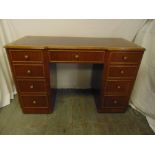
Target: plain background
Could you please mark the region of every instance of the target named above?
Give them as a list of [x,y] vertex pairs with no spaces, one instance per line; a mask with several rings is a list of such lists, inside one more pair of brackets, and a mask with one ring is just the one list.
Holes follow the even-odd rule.
[[[18,155],[25,154],[43,154],[90,154],[90,155],[97,154],[117,154],[122,155],[127,154],[154,154],[154,136],[77,136],[71,136],[73,137],[65,136],[5,136],[0,137],[1,154],[14,154]],[[154,0],[147,1],[133,0],[119,0],[115,1],[111,0],[106,1],[102,0],[97,0],[93,1],[87,0],[80,0],[76,1],[70,0],[66,2],[65,0],[63,1],[58,0],[54,1],[50,0],[38,1],[40,0],[35,1],[29,0],[24,1],[18,0],[11,1],[9,0],[4,0],[1,4],[0,14],[1,18],[29,18],[81,18],[112,18],[125,18],[123,19],[129,18],[133,19],[140,18],[154,18]]]

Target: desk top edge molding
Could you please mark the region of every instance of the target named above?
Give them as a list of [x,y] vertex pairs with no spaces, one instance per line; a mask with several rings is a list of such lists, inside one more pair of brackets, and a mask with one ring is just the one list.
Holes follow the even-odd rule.
[[[4,46],[4,48],[11,49],[37,49],[44,50],[46,49],[53,50],[96,50],[101,51],[99,50],[110,51],[134,51],[142,52],[146,49],[132,42],[125,39],[119,38],[101,38],[81,37],[66,37],[46,36],[26,36],[24,37],[19,39],[15,41]],[[123,43],[123,48],[122,46]],[[93,46],[92,44],[93,42]]]

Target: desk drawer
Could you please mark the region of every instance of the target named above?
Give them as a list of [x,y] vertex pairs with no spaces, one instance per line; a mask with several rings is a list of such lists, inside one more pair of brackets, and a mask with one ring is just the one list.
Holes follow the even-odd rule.
[[126,96],[105,96],[104,100],[105,98],[104,102],[103,107],[123,107],[127,105],[128,104],[128,100]]
[[119,94],[117,93],[122,94],[126,94],[127,95],[130,90],[131,86],[131,81],[122,81],[108,80],[110,81],[106,81],[105,88],[105,94]]
[[62,61],[73,61],[73,53],[71,52],[65,52],[61,51],[55,52],[51,51],[53,52],[50,52],[49,58],[50,56],[50,61],[55,61],[53,62],[57,61],[55,62],[59,61],[57,62]]
[[47,107],[48,105],[48,96],[44,95],[38,95],[40,96],[35,95],[37,96],[33,95],[34,96],[28,95],[30,96],[26,95],[22,95],[24,96],[20,96],[22,103],[23,106],[26,107]]
[[91,52],[80,52],[76,51],[78,52],[68,51],[69,52],[65,51],[53,51],[51,52],[50,53],[50,61],[53,62],[90,62],[103,63],[104,61],[104,52],[95,52],[97,51]]
[[136,76],[137,70],[137,66],[110,66],[109,69],[108,74],[108,78],[130,78],[128,79],[132,78],[135,78]]
[[17,80],[17,83],[19,90],[21,93],[26,92],[46,92],[47,91],[46,84],[45,80]]
[[14,62],[32,62],[34,63],[43,62],[43,52],[38,50],[10,50],[9,53],[10,51],[11,61]]
[[105,53],[103,52],[80,52],[82,53],[75,54],[74,57],[76,58],[80,61],[85,61],[88,62],[86,61],[90,62],[88,61],[93,62],[104,62],[104,57]]
[[17,78],[22,78],[20,77],[25,78],[23,77],[28,78],[38,78],[43,77],[45,76],[44,67],[43,65],[35,65],[33,64],[29,65],[25,64],[27,65],[23,64],[25,65],[19,64],[13,64],[13,67],[15,75]]
[[124,63],[129,64],[137,64],[141,61],[142,55],[142,53],[138,52],[139,53],[133,52],[111,52],[110,55],[110,62],[111,64],[118,63],[116,64],[121,63],[123,63],[126,64]]

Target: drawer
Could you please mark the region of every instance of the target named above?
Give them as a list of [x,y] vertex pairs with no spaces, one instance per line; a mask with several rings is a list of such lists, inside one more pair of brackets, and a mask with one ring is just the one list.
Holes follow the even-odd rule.
[[76,52],[69,51],[71,52],[67,51],[69,52],[64,51],[60,51],[54,52],[56,51],[51,51],[49,55],[50,57],[50,61],[55,62],[87,62],[102,63],[104,62],[104,57],[105,53],[103,52],[95,52],[97,51],[91,52],[78,52],[74,51]]
[[33,64],[29,65],[25,64],[27,65],[23,64],[25,65],[21,64],[13,64],[13,67],[15,75],[17,78],[40,78],[45,76],[44,67],[43,65],[37,65]]
[[104,57],[105,53],[103,52],[83,52],[79,53],[73,56],[76,58],[77,57],[79,61],[83,61],[82,62],[84,61],[89,62],[99,62],[103,63],[104,61]]
[[121,65],[123,66],[110,66],[109,69],[108,74],[108,78],[127,78],[131,79],[132,77],[132,79],[136,77],[136,75],[138,68],[137,66],[125,66]]
[[9,50],[12,63],[13,62],[31,62],[36,63],[43,62],[43,52],[38,50]]
[[116,81],[112,80],[114,81],[110,80],[112,81],[106,81],[105,88],[105,94],[119,94],[117,93],[124,94],[128,94],[129,90],[130,92],[131,86],[131,81],[118,81],[114,80]]
[[25,107],[47,107],[48,105],[48,96],[44,95],[34,96],[36,95],[30,96],[32,95],[27,96],[29,95],[22,95],[24,96],[20,96],[21,102],[21,104]]
[[106,107],[122,107],[127,106],[128,102],[128,100],[126,96],[105,96],[104,99],[104,104],[101,106]]
[[46,84],[45,80],[17,80],[17,82],[18,88],[21,93],[24,92],[46,92],[47,88],[46,89]]
[[74,59],[73,53],[71,52],[58,51],[56,52],[52,51],[52,53],[51,51],[49,57],[50,55],[50,61],[54,61],[55,63],[55,61],[57,62],[61,61],[59,62],[64,61],[73,61]]
[[143,53],[137,52],[111,52],[110,55],[110,63],[113,64],[117,63],[118,65],[118,63],[129,64],[139,64],[142,58]]

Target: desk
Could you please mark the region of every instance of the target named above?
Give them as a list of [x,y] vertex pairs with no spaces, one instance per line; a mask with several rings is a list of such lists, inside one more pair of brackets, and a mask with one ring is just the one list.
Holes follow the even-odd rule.
[[49,63],[74,63],[83,64],[88,63],[93,64],[92,84],[92,88],[95,96],[96,107],[98,112],[124,112],[127,108],[129,99],[134,83],[142,57],[143,53],[145,49],[135,44],[124,39],[118,38],[96,38],[74,37],[62,37],[28,36],[20,39],[5,46],[10,64],[10,65],[17,90],[21,107],[24,113],[49,113],[53,111],[54,107],[54,99],[56,94],[54,90],[51,92],[50,84]]

